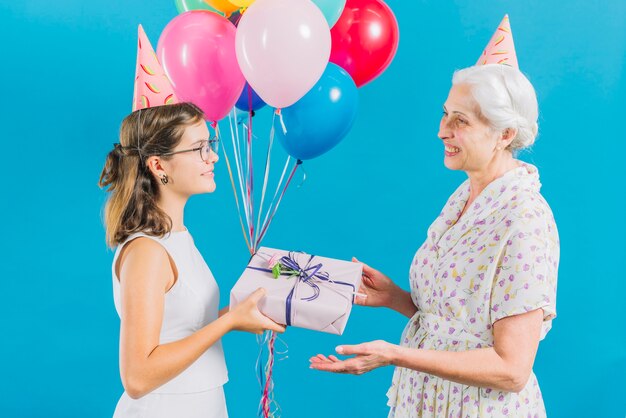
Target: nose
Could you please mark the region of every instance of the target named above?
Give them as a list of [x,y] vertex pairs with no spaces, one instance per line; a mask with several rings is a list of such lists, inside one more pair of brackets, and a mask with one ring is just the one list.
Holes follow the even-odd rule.
[[210,150],[209,158],[208,159],[207,163],[214,164],[218,162],[219,161],[219,157],[217,153],[212,150]]
[[205,161],[205,163],[210,164],[214,164],[219,161],[220,158],[215,151],[211,150],[209,152],[209,159],[208,157]]
[[444,115],[441,119],[439,129],[438,136],[441,140],[445,140],[451,138],[453,134],[451,129],[450,128],[448,123],[446,123],[446,116]]

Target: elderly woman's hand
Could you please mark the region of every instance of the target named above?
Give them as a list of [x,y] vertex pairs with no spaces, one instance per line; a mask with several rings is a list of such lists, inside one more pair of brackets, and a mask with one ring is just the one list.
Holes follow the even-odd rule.
[[[360,305],[378,307],[388,307],[410,318],[414,315],[417,310],[411,298],[410,293],[397,286],[391,279],[379,271],[363,263],[363,269],[362,282],[355,302]],[[361,262],[353,257],[352,262]]]
[[320,354],[309,359],[311,363],[310,368],[323,371],[361,375],[374,369],[392,364],[397,346],[381,340],[355,345],[343,345],[336,348],[337,353],[347,355],[357,355],[354,357],[342,360],[333,355],[325,356]]
[[388,277],[379,271],[360,261],[353,257],[352,261],[363,263],[363,268],[362,283],[359,290],[359,294],[366,295],[364,297],[357,294],[356,303],[360,305],[379,307],[391,307],[395,294],[402,290]]

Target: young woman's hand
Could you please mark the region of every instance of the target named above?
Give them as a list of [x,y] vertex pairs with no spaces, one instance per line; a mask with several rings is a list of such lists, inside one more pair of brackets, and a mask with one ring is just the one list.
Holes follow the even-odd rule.
[[285,327],[276,323],[261,313],[258,308],[258,302],[265,296],[265,289],[259,288],[243,301],[228,312],[223,315],[227,316],[231,322],[232,329],[242,331],[259,334],[266,330],[278,332],[283,334]]

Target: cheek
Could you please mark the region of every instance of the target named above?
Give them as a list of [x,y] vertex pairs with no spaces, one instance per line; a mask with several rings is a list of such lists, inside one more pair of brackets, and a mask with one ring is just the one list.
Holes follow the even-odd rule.
[[196,173],[196,170],[192,170],[194,169],[188,165],[181,164],[175,167],[174,173],[176,177],[178,184],[183,185],[187,185],[192,184],[198,180],[200,173]]
[[471,140],[471,136],[468,136],[466,132],[460,129],[455,129],[457,130],[454,130],[455,137],[455,141],[458,145],[458,146],[464,150],[472,149],[473,145]]
[[489,142],[489,138],[486,137],[482,132],[470,129],[466,129],[462,130],[459,130],[458,137],[457,137],[459,144],[467,150],[473,153],[478,153],[482,152],[483,148],[487,149]]

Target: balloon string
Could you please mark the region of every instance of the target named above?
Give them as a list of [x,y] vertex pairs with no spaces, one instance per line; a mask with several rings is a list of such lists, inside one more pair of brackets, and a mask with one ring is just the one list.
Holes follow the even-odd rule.
[[[243,151],[246,155],[245,159],[241,155],[240,158],[242,162],[242,167],[244,166],[244,160],[245,162],[245,173],[242,168],[242,174],[245,180],[244,185],[246,191],[243,197],[244,201],[245,201],[247,210],[246,209],[247,216],[246,220],[248,227],[248,232],[250,241],[252,244],[252,232],[253,226],[252,224],[253,214],[251,213],[252,209],[249,198],[250,180],[249,181],[250,173],[249,158],[247,157],[248,143],[247,139],[245,140],[241,140],[241,144],[243,144]],[[242,129],[247,136],[247,128],[245,124],[242,124]],[[239,143],[239,129],[236,130],[237,137]]]
[[[252,254],[252,248],[246,234],[241,213],[241,211],[237,194],[236,186],[235,186],[231,168],[229,160],[224,146],[223,148],[223,155],[224,155],[231,183],[235,198],[239,220],[246,245],[250,253]],[[216,129],[216,134],[219,139],[219,129]]]
[[301,170],[303,174],[303,176],[301,182],[299,183],[297,187],[299,188],[303,186],[306,181],[307,177],[307,175],[306,171],[304,167],[304,165],[303,164]]
[[[248,232],[249,240],[254,252],[253,237],[253,233],[254,227],[253,223],[254,215],[254,206],[252,200],[254,194],[253,189],[253,170],[251,166],[252,157],[251,156],[251,132],[245,124],[242,124],[242,136],[245,135],[246,139],[240,141],[243,146],[243,153],[245,154],[245,158],[240,156],[242,163],[242,167],[245,165],[245,173],[242,168],[242,176],[245,178],[244,185],[245,191],[243,198],[245,203],[247,216],[246,220],[248,227]],[[236,130],[238,141],[239,143],[239,129]]]
[[258,235],[260,228],[261,216],[265,199],[269,175],[271,158],[271,149],[272,149],[275,131],[274,126],[275,118],[275,114],[272,119],[272,126],[270,132],[270,136],[268,142],[267,152],[266,157],[266,162],[264,172],[264,178],[261,196],[261,200],[258,212],[258,216],[256,226],[257,236],[256,234],[253,243],[253,247],[256,251],[260,242]]
[[246,220],[246,224],[249,225],[248,218],[248,209],[246,197],[244,192],[243,183],[242,179],[244,178],[243,169],[243,161],[241,155],[241,147],[237,128],[233,129],[233,121],[234,117],[229,114],[229,122],[231,133],[231,140],[233,147],[233,152],[236,166],[237,170],[239,188],[243,202],[244,202],[243,207]]
[[272,209],[274,206],[276,202],[278,194],[280,190],[280,187],[283,183],[283,181],[291,160],[290,156],[287,157],[287,158],[282,172],[273,197],[271,202],[269,206],[262,224],[264,227],[267,223],[267,221]]
[[265,385],[263,389],[263,394],[261,402],[262,403],[263,413],[264,418],[269,418],[273,416],[270,410],[270,400],[272,396],[273,390],[273,381],[272,377],[273,373],[274,357],[274,347],[276,336],[275,332],[271,331],[267,331],[271,334],[269,340],[267,344],[268,348],[268,358],[265,369]]
[[[259,386],[261,390],[261,395],[263,394],[263,389],[265,385],[265,377],[264,368],[262,364],[263,361],[265,348],[267,347],[268,336],[269,332],[264,332],[257,336],[257,342],[259,347],[259,351],[257,357],[255,365],[255,369]],[[262,403],[263,399],[262,395],[259,401],[258,411],[258,415],[261,415],[262,411]]]
[[[258,248],[267,232],[288,187],[302,161],[298,160],[287,177],[292,157],[287,158],[275,191],[264,216],[262,216],[269,182],[269,174],[271,166],[271,152],[273,145],[275,133],[275,118],[278,114],[283,132],[287,132],[280,111],[274,113],[268,145],[260,206],[255,226],[254,221],[254,177],[252,149],[253,132],[252,127],[252,111],[248,112],[248,126],[242,124],[246,138],[240,141],[238,124],[235,111],[229,118],[234,157],[239,183],[239,189],[242,195],[242,205],[240,205],[229,158],[225,148],[223,152],[225,157],[231,183],[235,197],[241,228],[249,251],[252,255]],[[274,397],[273,369],[276,355],[275,346],[276,336],[274,332],[269,331],[264,334],[265,338],[259,341],[259,354],[255,367],[261,390],[261,398],[259,404],[259,414],[266,418],[274,418],[278,416],[280,408]],[[244,214],[248,225],[248,235],[243,221]],[[267,360],[263,368],[263,359],[267,349]],[[251,95],[249,91],[249,109],[251,109]]]
[[287,134],[287,131],[286,126],[283,119],[282,113],[280,108],[277,108],[275,112],[275,114],[279,116],[279,120],[283,131],[283,134]]
[[251,125],[253,113],[252,98],[252,89],[250,85],[248,83],[246,86],[247,91],[248,105],[249,117],[249,121],[250,125]]
[[248,181],[247,188],[247,195],[249,211],[249,224],[250,241],[252,245],[252,250],[256,251],[253,240],[254,234],[254,183],[252,149],[252,126],[250,125],[247,130],[247,139],[246,143],[247,145],[246,149],[248,165],[247,166]]
[[273,219],[275,214],[290,183],[298,167],[302,164],[302,160],[297,160],[297,161],[292,170],[286,183],[274,208],[270,217],[267,222],[263,227],[262,231],[259,237],[258,243],[260,243],[265,235],[266,232]]

